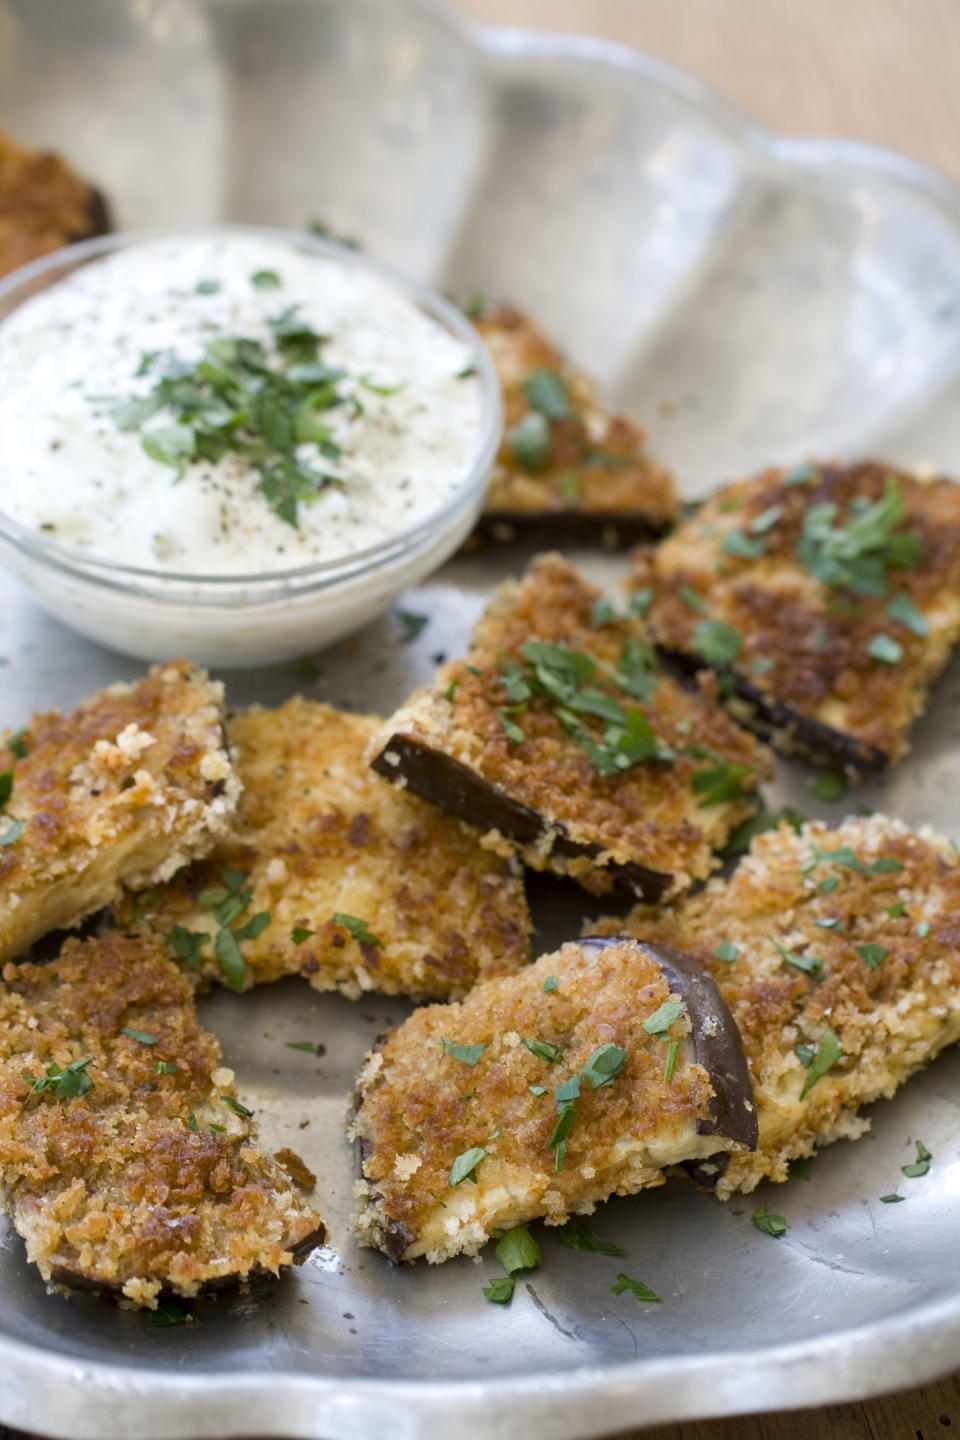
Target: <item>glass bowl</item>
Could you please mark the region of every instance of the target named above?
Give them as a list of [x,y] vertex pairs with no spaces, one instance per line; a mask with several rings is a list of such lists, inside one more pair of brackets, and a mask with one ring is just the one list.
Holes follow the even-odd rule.
[[153,661],[184,655],[196,662],[230,668],[278,662],[321,649],[370,622],[404,591],[437,569],[457,549],[470,532],[483,505],[489,474],[503,430],[500,385],[485,347],[465,316],[441,295],[354,250],[308,234],[265,226],[224,225],[117,233],[72,245],[28,264],[0,281],[0,345],[3,321],[18,305],[80,267],[132,245],[164,238],[229,233],[269,238],[376,273],[469,348],[481,395],[481,428],[476,452],[464,480],[444,502],[414,524],[369,547],[338,558],[267,573],[217,575],[174,573],[116,563],[47,537],[0,511],[0,563],[26,588],[37,603],[72,629],[116,651]]

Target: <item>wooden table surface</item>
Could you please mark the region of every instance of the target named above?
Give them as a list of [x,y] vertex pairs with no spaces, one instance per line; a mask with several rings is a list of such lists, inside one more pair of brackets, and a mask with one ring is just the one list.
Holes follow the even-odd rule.
[[[943,170],[960,182],[960,0],[459,0],[464,8],[483,20],[588,33],[628,43],[667,60],[709,82],[756,119],[782,132],[842,136],[889,146]],[[960,1433],[960,1375],[906,1394],[818,1410],[644,1430],[642,1440],[928,1440]]]
[[[851,137],[886,145],[940,168],[960,182],[960,0],[461,0],[463,7],[484,20],[589,33],[625,42],[668,60],[709,82],[758,120],[784,132]],[[643,1440],[933,1440],[960,1432],[960,1375],[914,1391],[827,1409],[656,1428],[643,1432]]]

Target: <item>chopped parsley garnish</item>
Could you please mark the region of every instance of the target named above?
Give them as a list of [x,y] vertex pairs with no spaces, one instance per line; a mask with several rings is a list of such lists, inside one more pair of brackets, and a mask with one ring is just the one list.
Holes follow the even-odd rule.
[[443,698],[448,701],[452,701],[457,690],[460,684],[460,677],[454,677],[443,692]]
[[815,1053],[815,1047],[799,1042],[793,1047],[804,1068],[809,1068],[812,1063]]
[[4,806],[9,800],[12,795],[14,774],[12,767],[0,772],[0,807]]
[[476,1184],[476,1170],[481,1161],[488,1156],[490,1152],[482,1146],[475,1146],[462,1153],[455,1159],[449,1175],[449,1188],[455,1188],[465,1180],[469,1179]]
[[905,902],[899,901],[885,907],[885,913],[891,918],[901,918],[905,913]]
[[546,978],[542,987],[542,992],[551,992],[559,990],[559,983],[557,977],[551,975]]
[[617,618],[616,610],[612,601],[608,596],[602,596],[596,601],[592,613],[590,623],[592,629],[602,628],[614,622]]
[[725,859],[735,858],[747,852],[753,839],[758,835],[776,829],[784,821],[790,824],[794,830],[799,830],[804,822],[804,817],[791,808],[787,807],[779,811],[770,811],[763,809],[734,828],[720,854]]
[[159,1074],[170,1075],[178,1073],[178,1066],[175,1061],[157,1060],[154,1064],[154,1071]]
[[547,1087],[540,1085],[534,1085],[532,1084],[527,1086],[529,1092],[539,1099],[547,1093]]
[[539,411],[531,411],[507,432],[507,442],[517,462],[524,470],[531,472],[541,469],[546,463],[550,454],[551,446],[548,422],[546,417]]
[[828,1028],[824,1031],[817,1048],[807,1068],[807,1074],[800,1095],[802,1101],[817,1083],[841,1057],[843,1053],[840,1042],[836,1034]]
[[653,587],[643,587],[634,591],[629,598],[628,606],[630,613],[639,617],[644,617],[649,609],[655,597],[655,591]]
[[549,1064],[554,1063],[561,1058],[561,1052],[555,1045],[535,1039],[522,1038],[522,1043],[533,1055]]
[[933,1155],[920,1140],[915,1141],[917,1157],[916,1161],[901,1167],[903,1175],[908,1178],[920,1178],[928,1173]]
[[782,517],[784,510],[783,505],[774,504],[762,512],[750,522],[748,528],[751,534],[757,535],[766,534],[777,522]]
[[538,1268],[541,1262],[541,1253],[538,1243],[530,1234],[526,1226],[519,1226],[505,1233],[499,1240],[494,1254],[509,1276],[518,1272]]
[[314,930],[300,926],[294,926],[290,932],[290,936],[293,944],[298,946],[310,938],[316,933]]
[[370,931],[368,923],[363,919],[339,912],[335,912],[332,917],[335,924],[344,927],[359,945],[368,944],[383,948],[383,941]]
[[[175,470],[179,480],[189,459],[201,459],[215,464],[227,454],[245,456],[257,470],[259,490],[276,517],[298,529],[298,504],[317,499],[325,490],[343,483],[339,477],[314,465],[319,458],[336,461],[342,452],[333,439],[329,413],[351,404],[358,413],[356,398],[337,389],[346,374],[319,359],[322,340],[292,307],[271,319],[272,348],[250,337],[218,338],[209,342],[200,361],[195,363],[167,354],[146,357],[139,373],[146,374],[166,366],[149,393],[117,404],[110,413],[119,430],[139,430],[144,453]],[[172,418],[166,423],[144,428],[160,411]],[[303,456],[304,445],[317,446],[310,459]]]
[[626,1060],[626,1051],[616,1043],[607,1043],[592,1052],[580,1074],[592,1090],[611,1084],[620,1072]]
[[321,677],[323,672],[313,659],[306,657],[301,657],[293,661],[291,669],[295,677],[307,684],[315,684]]
[[824,879],[819,882],[819,888],[824,894],[829,894],[839,887],[840,881],[839,877],[835,876],[831,876]]
[[[201,295],[208,295],[218,293],[221,287],[220,283],[217,279],[208,278],[199,280],[195,287],[195,293]],[[142,369],[136,373],[143,373]]]
[[898,479],[892,475],[886,477],[884,497],[872,502],[865,497],[855,497],[850,504],[850,515],[845,525],[838,524],[839,507],[833,502],[814,503],[805,513],[802,533],[797,545],[797,555],[803,565],[824,585],[847,590],[856,595],[879,597],[885,595],[888,569],[908,568],[923,558],[925,549],[919,537],[899,529],[907,514]]
[[761,1204],[751,1217],[752,1222],[756,1228],[762,1232],[775,1238],[779,1238],[790,1228],[788,1222],[780,1215],[769,1213],[765,1204]]
[[580,479],[576,471],[566,471],[561,478],[561,489],[564,502],[570,506],[575,506],[580,497]]
[[558,1117],[553,1131],[547,1143],[547,1150],[555,1150],[555,1167],[558,1172],[563,1168],[568,1139],[576,1119],[576,1102],[579,1097],[581,1084],[580,1075],[578,1074],[556,1088],[554,1092],[558,1107]]
[[565,384],[560,374],[556,370],[539,369],[531,372],[523,381],[523,389],[531,409],[550,419],[562,420],[568,417],[570,410]]
[[797,954],[788,950],[777,941],[771,937],[771,941],[785,962],[817,978],[823,970],[824,961],[818,957]]
[[73,1061],[63,1068],[55,1062],[48,1065],[43,1077],[35,1077],[26,1073],[23,1078],[31,1082],[27,1098],[48,1089],[57,1099],[70,1099],[79,1097],[93,1088],[94,1081],[87,1073],[87,1068],[93,1061],[93,1055]]
[[646,1032],[666,1043],[671,1040],[670,1029],[675,1022],[687,1009],[686,1001],[666,1001],[644,1022],[643,1027]]
[[493,1276],[487,1285],[481,1286],[483,1295],[491,1302],[497,1304],[507,1304],[513,1297],[516,1282],[512,1275]]
[[675,1069],[679,1046],[679,1042],[675,1040],[670,1042],[668,1046],[663,1075],[663,1082],[668,1083],[672,1080]]
[[269,269],[263,269],[253,273],[250,277],[250,283],[254,288],[262,290],[270,290],[280,288],[282,284],[281,279],[277,272]]
[[754,773],[749,766],[730,761],[722,761],[717,764],[695,771],[691,779],[691,787],[694,794],[699,796],[698,808],[706,808],[744,798],[750,791],[744,789],[744,782],[749,780],[752,784]]
[[400,644],[413,643],[430,622],[430,617],[427,615],[398,608],[397,614],[401,627]]
[[729,666],[739,656],[743,642],[741,635],[731,626],[722,620],[704,620],[695,626],[691,639],[692,646],[709,664],[717,666]]
[[816,468],[811,462],[805,462],[794,467],[783,475],[780,483],[785,486],[793,486],[810,483],[816,476]]
[[827,917],[816,919],[814,923],[817,928],[829,930],[843,929],[843,921],[838,917]]
[[883,961],[889,955],[890,951],[882,945],[872,942],[854,946],[858,956],[871,971],[876,970]]
[[836,803],[843,799],[847,793],[849,786],[849,781],[844,771],[840,769],[827,769],[820,772],[810,783],[811,792],[819,799],[827,803]]
[[21,818],[13,822],[0,837],[0,845],[6,845],[14,843],[20,836],[24,829],[25,823]]
[[199,1133],[199,1127],[195,1115],[191,1112],[188,1117],[187,1124],[188,1130],[193,1133]]
[[911,598],[906,592],[900,592],[886,605],[886,614],[892,619],[903,624],[915,634],[919,636],[926,636],[929,632],[929,624],[922,612],[918,610]]
[[315,1053],[315,1045],[309,1041],[301,1042],[285,1042],[286,1048],[305,1053]]
[[475,1066],[481,1057],[486,1047],[486,1042],[480,1042],[464,1045],[454,1043],[441,1039],[440,1045],[446,1055],[471,1067]]
[[695,589],[688,585],[684,584],[679,587],[678,593],[683,602],[698,613],[705,616],[708,612],[704,599]]
[[775,661],[767,657],[759,656],[754,658],[751,664],[751,668],[754,673],[758,675],[764,674],[774,667]]
[[229,988],[238,993],[243,991],[246,975],[246,964],[234,932],[225,925],[217,932],[214,943],[214,949],[222,973]]
[[722,940],[717,945],[714,952],[714,958],[717,960],[730,963],[736,960],[741,953],[741,949],[730,941]]
[[620,1272],[615,1283],[611,1288],[610,1294],[619,1295],[628,1290],[639,1302],[659,1302],[661,1297],[640,1281],[635,1280]]
[[740,529],[735,527],[727,531],[721,545],[721,550],[723,554],[750,560],[756,559],[765,553],[766,547],[765,541],[760,537],[751,539]]
[[884,633],[878,633],[871,638],[868,647],[868,654],[873,658],[885,664],[897,664],[903,657],[903,648],[897,641]]
[[210,938],[208,932],[193,932],[180,925],[175,925],[167,935],[168,943],[175,956],[184,961],[194,968],[199,968],[201,962],[200,957],[200,948]]
[[559,1237],[564,1245],[570,1249],[611,1256],[621,1255],[627,1253],[623,1248],[603,1239],[578,1218],[571,1218],[560,1228]]
[[499,718],[503,729],[508,739],[517,743],[521,743],[525,741],[526,737],[524,732],[519,725],[510,718],[507,710],[502,708],[498,713]]
[[27,727],[23,727],[13,734],[6,742],[6,746],[17,759],[26,759],[27,751],[26,737],[27,733]]
[[149,1032],[132,1027],[123,1027],[122,1033],[139,1042],[148,1046],[153,1045],[159,1042],[160,1037]]
[[221,1094],[219,1098],[233,1111],[240,1116],[246,1118],[252,1118],[254,1112],[246,1107],[234,1098],[225,1094]]
[[881,855],[875,858],[868,867],[868,873],[873,874],[898,873],[903,870],[903,863],[895,858]]
[[926,919],[922,919],[917,924],[915,928],[916,935],[920,938],[924,938],[929,934],[931,926],[930,921]]
[[[646,702],[651,699],[658,680],[656,660],[651,648],[641,636],[633,636],[623,645],[615,669],[586,652],[562,644],[533,639],[521,646],[522,662],[500,664],[500,676],[509,704],[498,713],[508,739],[524,739],[523,729],[510,717],[523,712],[534,695],[545,697],[564,730],[584,749],[598,774],[611,777],[642,761],[674,762],[675,752],[658,740],[645,713],[592,683],[599,674],[628,695]],[[599,736],[583,723],[585,715],[606,722]]]
[[880,1203],[888,1204],[901,1203],[907,1198],[895,1193],[890,1193],[879,1197]]

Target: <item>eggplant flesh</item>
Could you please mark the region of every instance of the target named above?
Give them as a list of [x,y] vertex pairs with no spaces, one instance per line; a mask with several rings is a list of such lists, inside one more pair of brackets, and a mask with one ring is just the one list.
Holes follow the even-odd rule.
[[881,749],[813,718],[802,715],[788,702],[781,701],[763,691],[735,670],[710,665],[699,656],[683,650],[658,644],[657,650],[664,664],[685,678],[694,678],[699,671],[712,669],[718,676],[727,678],[739,700],[746,706],[748,712],[736,718],[767,740],[784,731],[789,735],[793,749],[818,763],[838,767],[862,776],[880,775],[889,765],[889,756]]
[[[709,1074],[713,1088],[709,1116],[696,1121],[697,1133],[734,1140],[754,1151],[758,1143],[758,1118],[752,1083],[740,1031],[712,976],[690,957],[671,947],[640,940],[641,944],[657,961],[668,984],[685,1001],[691,1024],[695,1059]],[[584,949],[601,949],[624,941],[624,936],[584,938],[580,943]],[[717,1156],[696,1162],[699,1167],[717,1163]]]
[[[495,829],[521,846],[534,845],[550,831],[556,836],[550,853],[562,859],[595,858],[606,849],[602,844],[573,841],[561,822],[545,820],[539,813],[506,793],[502,788],[484,779],[474,769],[407,734],[394,734],[370,764],[377,773],[393,782],[402,777],[412,792],[451,813],[482,833]],[[670,886],[673,876],[633,862],[605,864],[597,869],[608,875],[616,888],[627,895],[655,904]]]

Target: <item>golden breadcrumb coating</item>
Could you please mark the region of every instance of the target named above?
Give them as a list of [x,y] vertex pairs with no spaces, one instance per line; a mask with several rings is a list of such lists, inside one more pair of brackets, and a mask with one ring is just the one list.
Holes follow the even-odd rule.
[[101,234],[110,228],[105,202],[95,189],[77,175],[55,154],[22,146],[0,131],[0,276],[40,256],[71,242]]
[[[634,420],[610,413],[597,399],[594,382],[573,367],[527,316],[510,306],[499,306],[474,319],[474,323],[491,354],[503,389],[506,434],[493,472],[485,510],[485,528],[504,539],[517,524],[564,519],[593,526],[607,522],[613,533],[620,527],[659,531],[675,519],[678,507],[672,475],[646,453],[646,433]],[[547,419],[548,447],[542,463],[526,469],[511,444],[510,431],[531,413],[531,396],[524,383],[542,371],[553,377],[563,413]]]
[[0,825],[0,960],[18,956],[44,933],[76,925],[87,915],[117,898],[123,887],[137,888],[172,875],[184,863],[207,852],[227,829],[240,791],[227,747],[221,714],[222,686],[183,660],[153,667],[148,676],[134,683],[110,685],[66,715],[56,710],[35,715],[26,729],[14,735],[7,732],[0,748],[0,771],[12,770],[12,788]]
[[[960,864],[953,846],[929,832],[912,833],[902,822],[876,815],[848,820],[834,829],[812,821],[798,834],[788,827],[758,837],[728,882],[717,879],[667,912],[638,906],[629,918],[589,924],[590,931],[623,932],[681,948],[712,974],[741,1031],[753,1081],[760,1121],[757,1153],[735,1152],[715,1189],[722,1196],[754,1188],[761,1179],[786,1180],[788,1162],[838,1138],[856,1138],[870,1126],[857,1110],[880,1097],[890,1097],[900,1084],[960,1036]],[[843,1053],[802,1098],[811,1051],[817,1052],[828,1029],[837,1037]],[[811,974],[784,959],[774,942],[815,969]],[[717,957],[717,947],[724,942],[738,951],[732,962]]]
[[[755,783],[770,773],[770,755],[717,704],[710,678],[693,694],[669,676],[655,674],[655,661],[642,621],[633,615],[596,626],[593,621],[600,594],[559,554],[537,557],[521,581],[501,585],[475,630],[469,656],[442,667],[432,688],[417,691],[386,725],[369,752],[379,772],[429,796],[484,832],[483,843],[504,853],[519,853],[529,867],[567,873],[598,895],[623,882],[649,898],[680,891],[715,867],[713,849],[722,847],[733,827],[753,812]],[[511,709],[502,670],[522,660],[521,647],[533,639],[561,644],[601,662],[588,687],[646,716],[657,737],[675,756],[669,762],[647,759],[607,776],[599,773],[586,748],[569,734],[569,724],[546,695],[535,694],[521,711]],[[627,655],[635,671],[652,665],[652,699],[643,703],[616,681]],[[700,786],[707,772],[736,765],[718,803]],[[578,710],[573,720],[599,740],[606,723]],[[510,723],[522,732],[522,739],[507,734]]]
[[[776,746],[861,770],[875,770],[907,753],[907,731],[925,706],[930,685],[942,670],[960,633],[960,486],[946,479],[924,480],[876,461],[849,466],[806,466],[792,472],[775,470],[723,487],[655,551],[640,552],[636,584],[657,590],[648,618],[660,644],[697,664],[695,630],[705,617],[688,602],[693,590],[710,617],[731,626],[742,642],[732,667],[741,683],[729,702],[737,717],[771,735]],[[835,504],[834,530],[849,529],[855,503],[882,501],[891,475],[898,484],[905,514],[892,533],[919,539],[921,548],[911,564],[888,566],[872,594],[822,581],[803,561],[796,548],[814,505]],[[871,552],[853,545],[861,560]]]
[[[671,1020],[667,1043],[643,1027],[667,1000],[680,998],[652,952],[626,938],[604,947],[570,942],[515,975],[481,982],[462,1003],[420,1008],[370,1054],[359,1080],[353,1134],[360,1144],[362,1166],[356,1227],[361,1243],[382,1249],[394,1259],[442,1261],[460,1252],[474,1255],[492,1234],[543,1216],[549,1224],[560,1224],[571,1214],[588,1214],[604,1198],[662,1184],[664,1165],[720,1153],[732,1143],[714,1134],[697,1133],[711,1111],[712,1074],[694,1058],[689,1014],[684,1009]],[[554,1090],[585,1070],[592,1055],[604,1046],[621,1046],[622,1066],[609,1082],[594,1088],[583,1077],[561,1167],[551,1143],[561,1107]],[[475,1146],[486,1152],[476,1163],[474,1176],[454,1185],[456,1159]],[[728,1027],[740,1052],[735,1028],[712,986],[715,1031]],[[449,1045],[481,1047],[464,1060]],[[524,1041],[548,1045],[546,1055],[533,1053]]]
[[[157,946],[110,932],[95,940],[68,940],[55,964],[5,965],[0,1000],[0,1181],[3,1201],[45,1281],[71,1288],[97,1289],[151,1309],[162,1292],[190,1296],[266,1271],[276,1273],[322,1242],[325,1229],[279,1165],[257,1148],[253,1126],[236,1099],[232,1072],[222,1066],[219,1044],[197,1022],[189,985]],[[49,1084],[38,1090],[29,1077],[48,1081],[48,1069],[84,1062],[75,1073],[93,1082],[83,1093],[65,1096]]]
[[[275,710],[256,707],[228,719],[228,731],[243,789],[233,829],[206,860],[180,874],[169,884],[128,898],[116,908],[118,923],[165,936],[176,926],[211,937],[199,947],[203,976],[223,979],[212,941],[218,927],[212,908],[199,902],[222,884],[223,867],[244,873],[252,894],[233,928],[240,929],[256,914],[268,913],[270,922],[259,935],[237,941],[246,964],[246,987],[299,972],[318,990],[338,989],[355,998],[369,990],[434,999],[464,994],[479,976],[513,970],[528,960],[530,922],[519,868],[481,848],[469,830],[420,799],[384,783],[365,764],[363,751],[382,721],[377,717],[349,714],[297,697]],[[376,941],[359,938],[334,915],[365,921]]]

